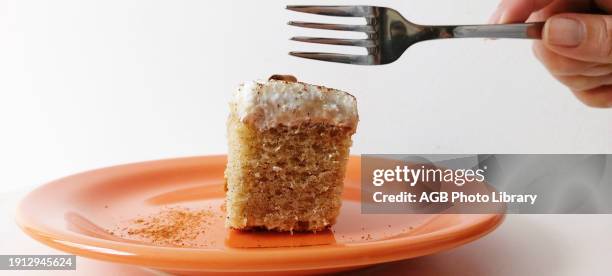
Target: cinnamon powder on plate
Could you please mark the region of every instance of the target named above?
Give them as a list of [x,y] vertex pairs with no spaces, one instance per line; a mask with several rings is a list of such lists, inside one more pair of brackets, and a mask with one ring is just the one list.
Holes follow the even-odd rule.
[[204,246],[201,244],[197,244],[198,236],[205,233],[207,226],[211,225],[210,219],[214,216],[213,212],[209,210],[193,210],[188,208],[178,207],[165,207],[155,214],[139,217],[128,221],[128,225],[123,227],[119,226],[115,231],[110,231],[111,234],[117,235],[123,238],[128,238],[163,246]]

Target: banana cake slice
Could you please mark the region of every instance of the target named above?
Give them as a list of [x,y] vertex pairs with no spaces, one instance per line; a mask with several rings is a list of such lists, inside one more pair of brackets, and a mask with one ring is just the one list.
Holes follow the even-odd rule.
[[244,83],[235,93],[230,103],[230,113],[227,125],[229,146],[228,163],[225,173],[226,183],[226,226],[235,229],[260,229],[278,231],[317,231],[325,229],[334,224],[340,210],[344,176],[351,143],[351,136],[355,133],[358,120],[357,104],[354,96],[339,90],[298,82],[291,76],[273,76],[268,81]]

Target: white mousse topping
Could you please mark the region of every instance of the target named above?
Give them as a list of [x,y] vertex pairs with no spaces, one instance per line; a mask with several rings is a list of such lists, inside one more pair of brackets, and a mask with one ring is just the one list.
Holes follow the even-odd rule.
[[232,102],[235,106],[237,114],[242,122],[251,124],[260,129],[266,129],[280,125],[291,126],[298,125],[305,122],[325,123],[348,127],[355,128],[358,120],[357,106],[356,99],[351,95],[345,92],[320,86],[313,85],[297,82],[291,82],[280,80],[271,80],[263,82],[248,82],[242,85],[234,95]]

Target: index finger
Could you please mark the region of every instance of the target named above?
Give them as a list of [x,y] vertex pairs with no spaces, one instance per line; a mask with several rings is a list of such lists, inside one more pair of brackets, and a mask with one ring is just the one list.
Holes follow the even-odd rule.
[[498,9],[501,9],[500,14],[501,14],[497,23],[501,24],[508,23],[525,22],[529,17],[532,13],[540,10],[546,7],[556,0],[503,0],[502,3]]

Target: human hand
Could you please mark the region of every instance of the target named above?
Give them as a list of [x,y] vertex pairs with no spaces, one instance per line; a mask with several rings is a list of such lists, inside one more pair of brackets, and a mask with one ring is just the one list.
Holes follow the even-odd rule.
[[612,14],[612,0],[502,0],[498,8],[491,18],[491,23],[503,24],[530,21],[546,21],[542,40],[534,43],[533,49],[536,56],[545,66],[555,78],[571,89],[577,98],[588,106],[604,108],[612,106]]

